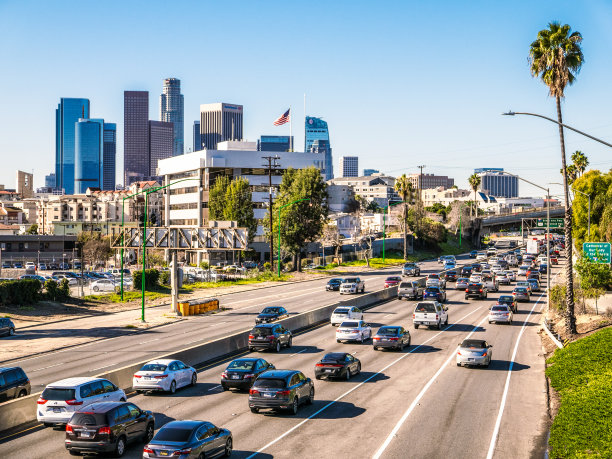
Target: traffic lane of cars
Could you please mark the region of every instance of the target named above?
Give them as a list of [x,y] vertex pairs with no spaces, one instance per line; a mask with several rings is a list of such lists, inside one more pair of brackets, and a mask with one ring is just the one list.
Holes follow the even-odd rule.
[[[374,352],[370,344],[336,344],[334,329],[329,326],[323,326],[315,330],[298,336],[294,347],[279,354],[269,353],[253,353],[249,355],[259,355],[280,368],[293,368],[303,370],[307,376],[314,378],[314,364],[326,352],[349,350],[362,360],[363,369],[361,375],[346,383],[338,381],[316,381],[315,407],[302,407],[296,418],[285,415],[254,415],[248,411],[246,394],[223,392],[219,386],[220,375],[226,364],[214,366],[200,372],[198,385],[194,388],[181,389],[173,397],[166,394],[148,396],[138,395],[128,399],[141,408],[155,411],[157,418],[157,427],[172,419],[203,418],[233,431],[237,450],[242,450],[241,445],[249,444],[256,448],[263,446],[262,437],[266,442],[276,434],[280,434],[288,425],[296,425],[307,413],[311,414],[315,412],[314,408],[322,408],[321,400],[333,400],[359,381],[398,358],[399,352]],[[63,432],[46,429],[17,439],[0,446],[0,450],[20,451],[28,457],[41,457],[47,455],[67,455],[63,448]],[[403,324],[409,327],[413,306],[404,301],[395,301],[378,307],[373,311],[381,314],[369,314],[371,323]],[[419,342],[421,333],[426,340],[435,331],[415,330],[413,334],[413,343]],[[334,409],[363,411],[357,406],[345,402],[337,404]],[[134,451],[135,447],[128,451],[128,457],[140,457]],[[388,380],[385,374],[375,380],[380,382]],[[261,421],[254,420],[251,416],[264,416]],[[262,429],[253,429],[254,422]],[[363,384],[360,390],[373,383]]]

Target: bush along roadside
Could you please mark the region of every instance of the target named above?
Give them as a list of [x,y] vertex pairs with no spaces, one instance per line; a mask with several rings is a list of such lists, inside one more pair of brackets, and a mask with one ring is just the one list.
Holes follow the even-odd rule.
[[608,458],[612,457],[612,328],[607,328],[569,344],[565,348],[556,350],[553,356],[547,360],[548,366],[546,373],[553,388],[559,392],[561,400],[559,410],[552,424],[549,442],[551,458],[576,458],[595,457]]
[[43,292],[43,285],[38,279],[19,279],[0,282],[0,305],[31,305],[35,304],[40,300],[62,301],[68,299],[70,295],[70,290],[68,280],[64,279],[59,283],[53,280],[47,280],[44,285],[45,292]]

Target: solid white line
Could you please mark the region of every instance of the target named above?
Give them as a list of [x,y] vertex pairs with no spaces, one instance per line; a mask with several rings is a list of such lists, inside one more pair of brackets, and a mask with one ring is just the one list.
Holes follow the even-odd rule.
[[[448,365],[452,359],[456,357],[456,353],[455,350],[432,377],[423,388],[414,400],[388,436],[383,444],[374,455],[373,459],[379,459],[383,453],[413,410],[424,395],[437,378]],[[472,330],[464,339],[469,339],[486,319],[489,316],[485,316]]]
[[209,389],[207,390],[210,391],[211,391],[216,389],[222,386],[220,385],[218,385],[213,387]]
[[[342,394],[308,417],[290,429],[255,452],[246,458],[250,459],[254,457],[279,441],[328,408],[357,389],[365,384],[402,360],[406,357],[454,326],[455,325],[451,324],[422,343],[416,346],[380,370],[349,390]],[[456,323],[460,323],[466,318],[479,310],[483,306],[480,306],[471,312],[459,319]]]
[[29,371],[30,373],[42,370],[59,366],[63,364],[63,363],[64,362],[53,365]]
[[289,356],[294,356],[302,353],[306,351],[308,349],[304,349],[300,351]]

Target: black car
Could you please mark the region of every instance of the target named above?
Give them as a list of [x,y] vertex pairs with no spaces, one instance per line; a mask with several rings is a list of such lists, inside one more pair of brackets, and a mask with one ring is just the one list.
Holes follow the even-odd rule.
[[481,283],[469,283],[466,289],[465,294],[465,299],[473,298],[486,299],[488,294],[488,290],[487,290],[486,286]]
[[472,271],[478,273],[482,271],[482,267],[480,263],[476,263],[472,265]]
[[340,286],[343,282],[343,278],[332,278],[327,282],[326,287],[326,291],[338,291],[340,287]]
[[221,455],[228,458],[231,454],[233,447],[233,440],[231,432],[227,429],[218,427],[211,423],[204,421],[184,420],[182,421],[172,421],[164,425],[144,448],[142,457],[149,458],[175,458],[179,459],[213,457]]
[[263,308],[261,313],[257,316],[255,320],[256,324],[268,323],[273,322],[289,317],[289,315],[286,309],[282,307],[274,306]]
[[15,326],[13,322],[12,322],[10,318],[0,318],[0,336],[2,336],[6,335],[11,336],[15,334]]
[[273,364],[268,363],[266,360],[257,358],[242,358],[233,360],[228,366],[222,374],[221,379],[221,385],[224,391],[232,388],[236,388],[246,390],[250,388],[257,377],[265,371],[276,368]]
[[267,349],[271,349],[280,352],[281,347],[285,346],[289,349],[292,345],[292,333],[279,324],[261,324],[254,327],[251,331],[248,338],[248,346],[250,351]]
[[410,346],[411,338],[409,331],[400,326],[381,326],[373,338],[373,349],[377,350],[381,348],[390,348],[402,351],[405,346]]
[[276,409],[289,410],[292,414],[296,414],[300,404],[304,403],[313,404],[315,392],[313,381],[305,376],[302,372],[294,370],[271,370],[263,373],[258,377],[249,392],[249,398],[248,402],[250,410],[254,413],[258,413],[260,409]]
[[476,258],[478,252],[476,250],[472,250],[469,255],[470,258]]
[[541,264],[538,270],[542,274],[546,274],[548,269],[546,264]]
[[473,266],[463,266],[460,271],[460,276],[458,277],[465,277],[469,278],[471,275],[473,270]]
[[126,402],[102,402],[88,405],[75,412],[66,426],[66,433],[65,446],[71,455],[79,455],[89,453],[111,453],[116,457],[120,457],[125,453],[126,447],[129,443],[140,442],[146,443],[153,438],[155,427],[155,419],[151,411],[142,410],[132,403]]
[[515,299],[512,295],[501,295],[497,301],[497,304],[502,305],[506,305],[511,309],[513,313],[517,313],[517,303]]
[[29,395],[31,390],[30,382],[24,371],[19,367],[4,367],[0,369],[0,402]]
[[329,377],[350,379],[352,375],[355,375],[361,372],[361,361],[349,353],[327,353],[315,366],[315,379],[321,379],[322,377],[331,378]]
[[457,275],[457,271],[455,270],[450,270],[445,273],[445,278],[447,281],[448,282],[456,282],[458,276]]

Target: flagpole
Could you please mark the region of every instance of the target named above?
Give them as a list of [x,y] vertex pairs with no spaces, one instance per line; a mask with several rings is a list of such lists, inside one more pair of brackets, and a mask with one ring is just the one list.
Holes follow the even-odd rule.
[[292,120],[291,107],[290,105],[289,112],[290,131],[290,152],[293,152],[293,148],[292,129]]

